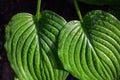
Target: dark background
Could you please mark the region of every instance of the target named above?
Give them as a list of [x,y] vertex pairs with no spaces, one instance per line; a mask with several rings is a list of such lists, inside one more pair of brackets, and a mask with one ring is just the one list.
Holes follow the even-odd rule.
[[[13,73],[12,69],[11,69],[8,61],[6,55],[4,47],[4,34],[5,28],[7,24],[11,18],[11,17],[17,13],[23,12],[27,12],[32,14],[34,15],[36,11],[37,0],[0,0],[0,54],[2,58],[0,60],[0,80],[13,80],[14,73]],[[55,12],[63,17],[68,21],[78,19],[72,0],[42,0],[41,10],[51,10]],[[79,6],[81,10],[81,12],[83,16],[88,12],[92,10],[100,9],[105,10],[109,9],[108,8],[108,6],[98,6],[90,5],[79,2]],[[68,80],[78,80],[76,79],[70,75],[69,75],[67,79]]]

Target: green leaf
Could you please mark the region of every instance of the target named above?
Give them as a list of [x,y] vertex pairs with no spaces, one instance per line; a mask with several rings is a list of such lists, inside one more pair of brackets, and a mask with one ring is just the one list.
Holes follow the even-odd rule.
[[99,5],[120,5],[120,4],[119,0],[77,0],[88,4]]
[[70,72],[73,76],[81,80],[118,80],[120,76],[120,21],[115,18],[115,17],[108,13],[100,10],[95,10],[97,11],[92,11],[87,14],[83,19],[84,23],[80,24],[82,23],[79,21],[71,21],[65,25],[65,26],[60,33],[59,39],[58,50],[59,59],[60,59],[65,69],[66,70]]
[[63,27],[66,23],[66,21],[61,17],[55,13],[51,11],[43,11],[41,13],[39,21],[36,21],[36,17],[28,13],[20,13],[14,16],[10,21],[7,27],[6,28],[5,37],[6,39],[5,46],[7,53],[8,59],[11,65],[11,66],[15,73],[18,78],[18,79],[23,80],[65,80],[68,74],[67,72],[63,70],[59,59],[58,60],[57,49],[57,45],[59,32]]

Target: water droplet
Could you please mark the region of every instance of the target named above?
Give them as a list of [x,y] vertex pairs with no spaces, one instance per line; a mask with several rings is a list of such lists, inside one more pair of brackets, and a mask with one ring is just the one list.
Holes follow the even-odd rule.
[[99,20],[98,23],[99,21],[99,25],[103,25],[103,21]]
[[94,29],[99,30],[101,29],[97,27]]
[[107,17],[104,18],[107,20],[109,20],[109,18]]
[[51,23],[51,21],[49,19],[47,20],[50,25]]
[[47,14],[46,12],[45,16],[49,16],[48,12]]
[[49,15],[49,18],[52,19],[53,17],[53,15]]
[[20,42],[21,45],[23,43],[21,39]]

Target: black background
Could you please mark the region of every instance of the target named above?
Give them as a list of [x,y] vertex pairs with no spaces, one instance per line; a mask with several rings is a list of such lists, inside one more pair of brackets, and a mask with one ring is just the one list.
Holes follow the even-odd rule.
[[[34,15],[36,11],[37,0],[0,0],[0,54],[2,58],[0,61],[0,80],[13,80],[14,73],[13,73],[12,69],[11,69],[8,61],[6,55],[4,47],[4,34],[5,28],[7,24],[11,18],[11,17],[17,13],[23,12],[27,12],[32,14]],[[51,10],[55,12],[63,17],[68,21],[74,20],[78,19],[72,0],[42,0],[41,9],[42,10]],[[100,9],[103,10],[107,10],[108,8],[108,6],[98,6],[90,5],[79,2],[79,6],[82,14],[83,16],[88,12],[92,10]],[[70,75],[69,75],[67,79],[68,80],[78,80],[76,79]]]

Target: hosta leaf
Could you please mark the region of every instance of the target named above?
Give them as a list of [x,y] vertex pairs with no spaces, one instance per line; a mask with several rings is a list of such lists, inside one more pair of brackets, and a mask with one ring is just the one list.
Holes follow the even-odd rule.
[[88,4],[101,5],[120,5],[120,4],[119,0],[77,0]]
[[110,14],[106,12],[98,10],[90,12],[84,17],[84,23],[82,23],[79,21],[71,21],[65,25],[65,26],[62,30],[59,37],[58,52],[59,57],[65,69],[71,73],[72,75],[81,80],[118,80],[118,79],[120,76],[120,21]]
[[65,80],[67,76],[67,72],[63,70],[62,69],[61,64],[58,58],[57,51],[57,39],[59,32],[63,27],[66,23],[66,21],[61,17],[55,13],[51,11],[43,11],[40,16],[41,16],[39,21],[37,23],[36,21],[36,17],[28,13],[20,13],[14,16],[9,23],[6,29],[6,41],[5,46],[7,53],[8,58],[13,70],[18,78],[18,79],[23,80]]

